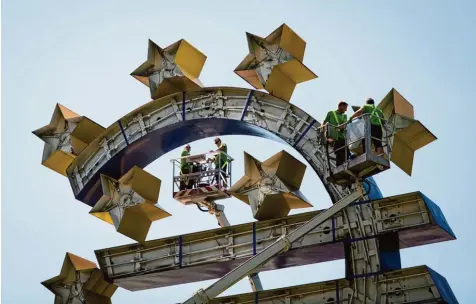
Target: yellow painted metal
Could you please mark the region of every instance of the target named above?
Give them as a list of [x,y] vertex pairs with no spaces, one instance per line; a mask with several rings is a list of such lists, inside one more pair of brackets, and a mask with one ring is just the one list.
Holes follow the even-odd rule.
[[169,66],[175,69],[176,74],[170,75],[164,75],[157,87],[151,88],[151,97],[155,99],[182,91],[191,91],[199,89],[203,87],[203,85],[198,78],[206,60],[206,56],[185,40],[182,39],[163,49],[161,48],[151,40],[149,40],[148,51],[148,57],[146,61],[130,74],[135,78],[150,88],[151,85],[149,77],[153,72],[157,72]]
[[84,116],[80,116],[62,105],[56,104],[50,123],[41,128],[32,132],[45,142],[42,160],[43,165],[65,176],[67,167],[71,164],[77,155],[90,143],[106,129]]
[[267,91],[272,95],[282,99],[286,101],[289,101],[296,86],[296,83],[291,80],[278,66],[274,66],[269,76],[265,86],[266,91]]
[[270,173],[275,174],[284,182],[295,190],[299,189],[305,174],[306,169],[306,165],[301,162],[285,151],[283,150],[263,162],[263,166],[272,170]]
[[185,40],[181,39],[175,57],[175,61],[185,75],[187,77],[193,80],[199,78],[202,69],[205,63],[207,57],[192,45]]
[[154,221],[170,216],[170,214],[164,210],[156,203],[159,197],[161,181],[149,173],[136,166],[135,166],[118,180],[105,175],[101,175],[101,180],[103,195],[91,210],[91,214],[115,226],[117,231],[137,241],[144,241],[152,223]]
[[390,117],[393,113],[400,116],[411,119],[414,119],[414,112],[413,105],[406,100],[396,89],[392,88],[390,91],[379,104],[378,106],[383,112],[385,117]]
[[64,176],[67,176],[66,171],[68,167],[73,161],[75,159],[75,155],[61,150],[57,150],[52,153],[48,158],[42,161],[42,165]]
[[409,126],[398,132],[394,136],[392,148],[391,161],[401,168],[406,174],[411,175],[412,171],[414,156],[414,152],[419,149],[436,140],[437,138],[418,121],[413,121]]
[[103,132],[104,132],[105,128],[86,117],[82,117],[82,118],[71,133],[72,144],[73,150],[75,155],[77,155],[89,144],[95,139]]
[[59,275],[43,282],[42,283],[45,287],[55,294],[55,303],[69,303],[67,299],[77,298],[78,300],[82,298],[88,303],[95,304],[111,304],[111,298],[118,287],[104,280],[102,272],[97,267],[95,263],[67,252]]
[[288,215],[291,209],[308,208],[312,206],[298,190],[300,186],[306,170],[306,166],[285,151],[281,151],[263,162],[259,161],[244,151],[245,175],[241,178],[230,188],[229,193],[233,196],[247,204],[252,200],[259,201],[259,193],[249,191],[254,188],[259,188],[270,180],[274,180],[274,188],[280,188],[279,191],[272,191],[264,194],[256,211],[254,217],[259,220],[263,220],[283,217]]
[[318,77],[302,63],[306,44],[304,40],[300,37],[285,24],[284,24],[264,38],[248,33],[247,34],[249,53],[241,63],[236,67],[234,72],[246,81],[256,89],[266,89],[270,94],[289,102],[296,84],[316,78]]
[[412,171],[415,151],[438,139],[419,121],[414,119],[414,108],[394,87],[390,91],[378,105],[384,114],[385,118],[396,130],[390,141],[392,144],[391,161],[403,170],[406,174],[411,175]]
[[285,24],[284,24],[276,30],[266,38],[268,41],[272,41],[273,35],[277,35],[278,37],[281,48],[285,50],[289,53],[295,58],[299,61],[303,62],[306,42],[289,27]]

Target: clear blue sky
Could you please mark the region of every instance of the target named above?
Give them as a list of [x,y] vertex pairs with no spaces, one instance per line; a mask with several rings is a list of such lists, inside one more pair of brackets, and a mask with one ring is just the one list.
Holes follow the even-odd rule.
[[[291,101],[320,120],[341,98],[360,105],[368,95],[379,100],[394,86],[414,105],[416,116],[440,139],[416,153],[413,177],[408,177],[396,167],[376,177],[384,196],[421,190],[439,205],[459,239],[455,241],[402,251],[403,267],[426,264],[446,276],[461,304],[474,302],[474,273],[476,266],[474,255],[475,178],[473,126],[475,71],[475,4],[471,1],[341,1],[205,1],[46,1],[4,0],[2,5],[2,182],[2,300],[6,303],[52,303],[53,295],[39,283],[58,274],[66,251],[96,261],[93,250],[132,242],[116,232],[114,228],[88,214],[89,208],[74,199],[67,179],[40,165],[43,143],[29,132],[49,122],[55,103],[60,103],[106,127],[128,112],[150,100],[148,89],[128,74],[146,59],[148,37],[164,48],[183,37],[208,56],[201,78],[206,86],[222,85],[250,87],[232,71],[247,54],[245,31],[264,36],[285,22],[308,42],[304,61],[320,78],[298,86]],[[169,159],[179,155],[176,149],[146,169],[163,180],[160,204],[174,216],[154,224],[148,240],[215,227],[215,220],[191,207],[182,206],[169,197],[171,169]],[[343,261],[262,273],[263,286],[267,289],[344,277]],[[209,285],[212,281],[134,293],[119,289],[113,297],[113,303],[175,303],[184,300],[199,288]],[[262,161],[284,148],[296,155],[293,151],[279,144],[265,140],[240,137],[226,137],[230,153],[240,161],[244,149]],[[316,176],[308,168],[302,190],[318,209],[329,207],[330,201]],[[229,219],[234,224],[252,220],[251,213],[246,205],[234,199],[225,202]],[[211,138],[192,144],[193,152],[207,151],[213,144]],[[226,293],[250,292],[247,282],[241,282]],[[236,178],[243,173],[242,163],[234,165]]]

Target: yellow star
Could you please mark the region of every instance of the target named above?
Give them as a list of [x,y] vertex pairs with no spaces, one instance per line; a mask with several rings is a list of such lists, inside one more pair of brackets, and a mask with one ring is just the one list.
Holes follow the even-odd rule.
[[65,176],[67,168],[78,154],[91,142],[106,129],[86,117],[78,115],[62,105],[56,104],[50,123],[41,128],[32,132],[45,142],[42,160],[43,165]]
[[101,271],[97,269],[96,264],[68,252],[65,257],[61,271],[59,275],[41,283],[55,294],[55,304],[87,303],[96,304],[112,304],[110,299],[118,287],[109,283],[104,280]]
[[261,220],[273,219],[287,216],[292,208],[293,209],[313,207],[299,190],[305,172],[306,166],[293,157],[285,151],[281,151],[263,162],[257,160],[246,152],[244,153],[245,167],[245,175],[229,189],[229,193],[239,199],[251,206],[254,218]]
[[187,91],[199,89],[204,87],[198,79],[206,59],[206,56],[186,41],[183,39],[163,49],[158,46],[151,40],[149,40],[148,57],[146,61],[134,71],[130,74],[135,78],[150,88],[151,96],[154,99],[181,91]]
[[135,166],[118,180],[105,175],[101,175],[101,179],[103,195],[89,213],[109,223],[114,225],[117,231],[139,242],[145,241],[152,222],[169,216],[171,215],[163,209],[156,203],[159,196],[161,181],[152,175],[136,166]]
[[317,78],[317,76],[302,63],[306,43],[294,32],[285,24],[284,24],[270,34],[265,39],[247,32],[247,37],[249,49],[249,53],[234,71],[256,89],[264,89],[271,94],[284,100],[289,101],[296,85],[302,82]]
[[393,88],[378,105],[382,111],[387,122],[387,126],[393,129],[392,133],[389,139],[391,146],[391,156],[390,160],[410,176],[412,171],[414,156],[415,151],[429,144],[437,139],[419,120],[415,120],[413,106],[396,90]]

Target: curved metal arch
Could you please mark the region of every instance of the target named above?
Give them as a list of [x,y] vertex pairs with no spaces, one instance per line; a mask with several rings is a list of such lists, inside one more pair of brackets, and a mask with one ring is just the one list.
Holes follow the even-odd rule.
[[[105,174],[114,178],[119,178],[135,165],[143,168],[164,154],[187,143],[213,136],[228,135],[248,135],[266,138],[292,146],[305,158],[319,177],[334,203],[351,191],[329,183],[324,178],[326,163],[324,142],[318,129],[320,125],[318,121],[298,107],[266,93],[242,88],[226,87],[213,87],[195,91],[178,93],[154,100],[136,109],[120,119],[109,127],[80,153],[68,168],[67,173],[76,198],[92,207],[101,196],[100,174]],[[368,197],[374,199],[383,197],[372,179],[372,186]]]

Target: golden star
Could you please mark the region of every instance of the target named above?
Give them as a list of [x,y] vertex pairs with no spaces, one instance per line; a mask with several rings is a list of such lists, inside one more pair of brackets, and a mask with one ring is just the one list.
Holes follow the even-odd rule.
[[91,142],[106,129],[86,117],[78,115],[62,105],[56,104],[50,123],[41,128],[32,132],[45,142],[42,160],[43,165],[65,176],[67,168],[78,154]]
[[229,193],[239,199],[251,206],[254,218],[261,220],[273,219],[287,216],[292,208],[293,209],[313,207],[299,190],[306,168],[306,166],[286,152],[282,150],[262,163],[247,153],[244,153],[245,167],[245,175],[229,189]]
[[159,196],[161,181],[152,175],[138,167],[135,166],[118,180],[105,175],[101,175],[101,179],[103,195],[89,213],[109,223],[114,225],[117,231],[139,242],[145,241],[152,222],[170,216],[170,214],[163,209],[156,203]]
[[61,271],[59,275],[41,283],[55,294],[55,304],[85,303],[98,304],[112,304],[110,299],[116,290],[117,286],[104,281],[102,273],[96,266],[96,264],[68,252],[65,257]]
[[206,59],[206,56],[186,41],[183,39],[163,49],[158,46],[151,40],[149,40],[148,55],[147,60],[130,74],[135,78],[150,88],[151,96],[154,99],[181,91],[187,91],[199,89],[204,87],[198,79]]
[[389,140],[391,147],[391,156],[390,160],[399,167],[407,174],[411,176],[415,151],[429,144],[437,139],[419,120],[415,120],[413,106],[396,90],[393,88],[377,106],[382,110],[388,126],[392,128]]
[[317,76],[302,63],[306,43],[294,32],[285,24],[284,24],[270,34],[265,39],[247,32],[247,37],[249,49],[249,53],[234,71],[256,89],[264,89],[271,94],[284,100],[289,101],[296,85],[302,82],[317,78]]

